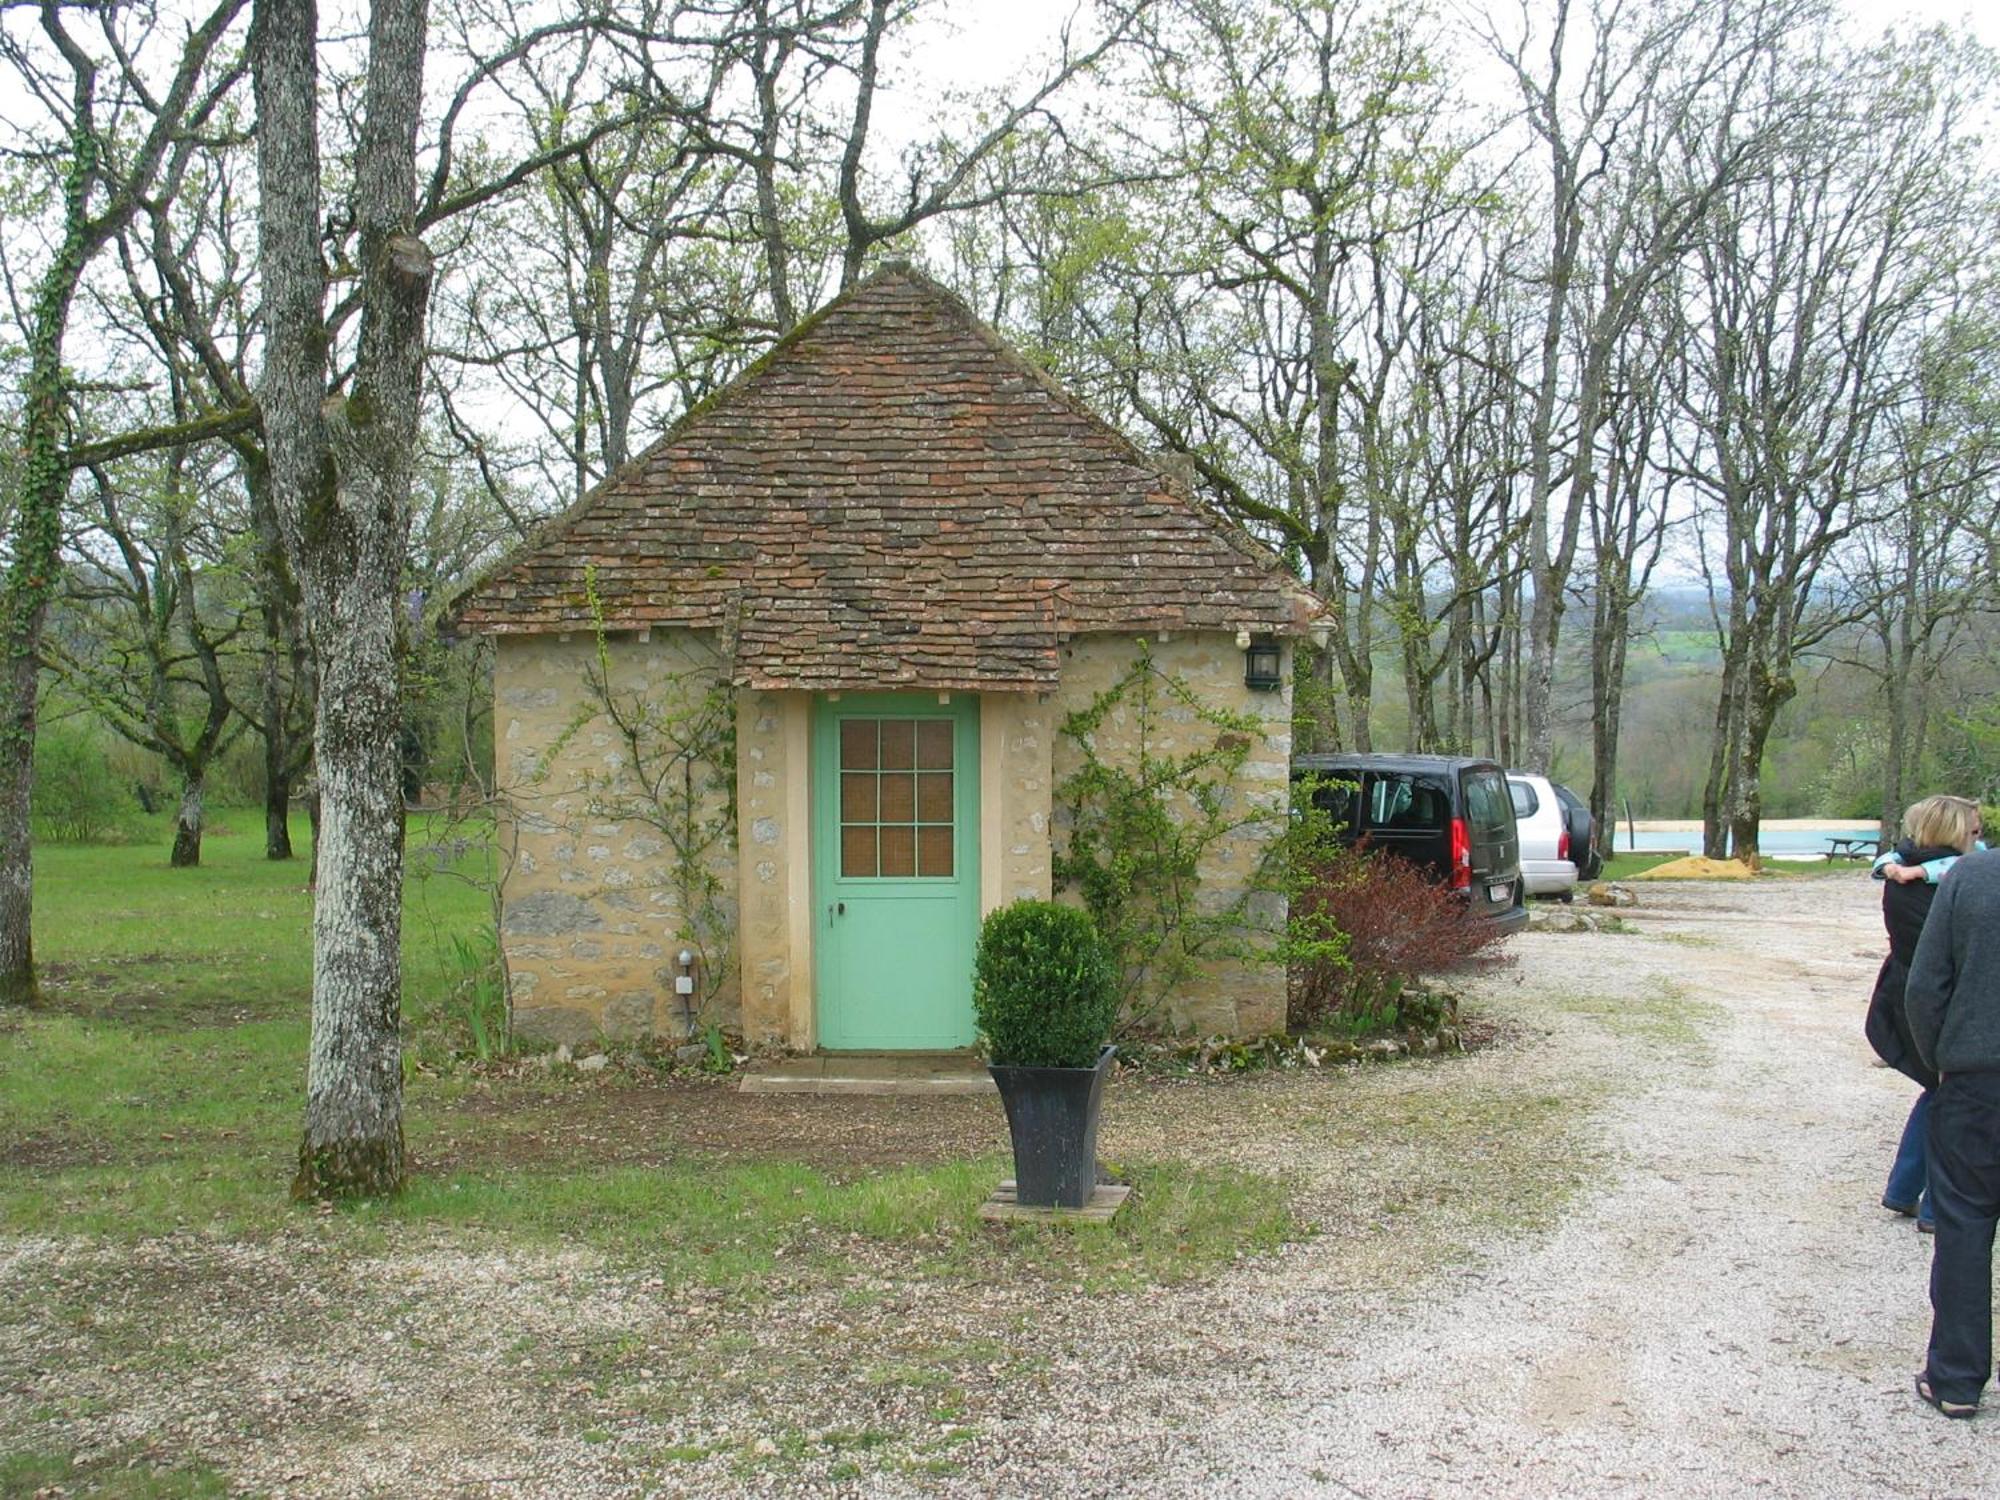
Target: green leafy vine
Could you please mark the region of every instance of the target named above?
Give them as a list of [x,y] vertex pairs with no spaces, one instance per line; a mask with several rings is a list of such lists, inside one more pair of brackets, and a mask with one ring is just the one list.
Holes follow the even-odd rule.
[[[1083,764],[1055,788],[1058,831],[1068,833],[1054,854],[1052,870],[1057,886],[1075,891],[1117,956],[1125,1029],[1157,1029],[1173,991],[1204,959],[1230,958],[1264,961],[1273,957],[1271,924],[1259,914],[1283,889],[1266,858],[1239,888],[1222,896],[1203,891],[1204,872],[1230,844],[1245,837],[1269,838],[1282,830],[1283,810],[1255,806],[1242,793],[1239,774],[1266,737],[1261,720],[1206,704],[1183,678],[1162,669],[1144,639],[1133,664],[1117,682],[1066,718],[1059,731],[1079,752]],[[1106,732],[1121,709],[1125,711],[1115,734]]]
[[[645,691],[620,691],[615,684],[610,641],[593,570],[586,573],[586,594],[593,619],[594,653],[584,676],[589,699],[580,716],[604,718],[619,741],[623,763],[615,773],[587,773],[582,781],[589,816],[640,824],[659,834],[669,855],[664,884],[673,895],[678,925],[673,940],[694,953],[696,992],[689,1009],[689,1032],[693,1036],[733,970],[736,921],[732,888],[716,871],[735,847],[737,830],[735,697],[719,660],[650,674]],[[664,982],[679,975],[671,957],[660,973]]]

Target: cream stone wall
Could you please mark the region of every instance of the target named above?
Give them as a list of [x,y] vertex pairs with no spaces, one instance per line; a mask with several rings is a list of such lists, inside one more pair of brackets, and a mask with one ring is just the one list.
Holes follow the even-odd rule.
[[[636,789],[624,740],[603,714],[586,678],[597,648],[589,631],[570,636],[501,637],[495,666],[496,766],[507,812],[503,844],[512,854],[504,885],[501,934],[513,984],[515,1026],[524,1035],[575,1044],[598,1038],[678,1037],[686,1025],[673,982],[684,923],[670,876],[672,855],[660,828],[618,813],[630,810]],[[653,631],[647,639],[624,635],[609,642],[612,690],[620,703],[671,702],[714,681],[720,665],[709,637],[691,631]],[[720,989],[699,1018],[734,1027],[739,1021],[737,966],[733,952],[718,955]],[[725,843],[710,854],[730,909],[736,900],[735,851]]]
[[[1285,645],[1281,690],[1252,690],[1244,684],[1244,652],[1227,633],[1193,633],[1150,638],[1155,662],[1162,672],[1186,682],[1200,703],[1260,720],[1263,738],[1246,759],[1237,793],[1245,806],[1272,813],[1271,830],[1281,826],[1288,800],[1291,739],[1290,716],[1291,645]],[[1228,959],[1206,962],[1170,995],[1164,1020],[1175,1028],[1205,1034],[1248,1036],[1282,1030],[1285,1019],[1285,976],[1281,965]],[[1083,766],[1081,751],[1059,728],[1067,715],[1085,707],[1127,673],[1139,653],[1136,639],[1122,636],[1084,636],[1064,647],[1061,686],[1050,706],[1053,784],[1057,789]],[[1225,908],[1243,893],[1266,852],[1271,834],[1245,831],[1219,846],[1202,865],[1200,901],[1208,912]],[[1167,704],[1158,713],[1156,753],[1177,754],[1214,741],[1215,729],[1201,724],[1189,707]],[[1138,729],[1129,703],[1112,710],[1097,738],[1099,756],[1109,759],[1132,747]],[[1248,915],[1259,927],[1274,932],[1284,919],[1282,896],[1262,892],[1251,897]],[[1062,826],[1055,827],[1056,840],[1066,837]]]
[[[525,1035],[580,1045],[599,1038],[678,1037],[685,1026],[673,982],[682,919],[669,876],[671,853],[657,828],[610,813],[633,788],[622,738],[600,712],[585,679],[596,649],[591,635],[510,637],[499,640],[495,668],[497,761],[509,811],[502,935],[514,985],[516,1027]],[[714,851],[712,866],[732,898],[734,920],[719,994],[700,1017],[737,1029],[751,1043],[809,1050],[816,1045],[811,914],[810,693],[743,691],[736,696],[736,845]],[[1064,647],[1061,689],[1051,694],[983,693],[980,700],[981,909],[1051,893],[1051,837],[1061,838],[1053,792],[1081,763],[1076,747],[1059,733],[1062,720],[1123,676],[1138,653],[1132,637],[1091,636]],[[1280,815],[1286,803],[1290,744],[1289,691],[1252,692],[1242,682],[1243,654],[1228,634],[1196,634],[1154,640],[1155,661],[1190,685],[1204,702],[1262,720],[1265,737],[1250,757],[1238,796]],[[1279,967],[1230,960],[1207,963],[1176,991],[1165,1020],[1182,1029],[1247,1036],[1282,1028],[1285,980]],[[612,640],[613,690],[626,701],[655,700],[716,679],[722,667],[707,636],[681,630]],[[1216,851],[1203,869],[1203,899],[1213,910],[1236,899],[1263,855],[1266,838],[1245,834]],[[1191,744],[1201,728],[1187,709],[1168,705],[1161,716],[1168,746]],[[1115,753],[1134,733],[1129,708],[1109,719],[1101,742]],[[1284,914],[1276,897],[1258,897],[1257,920],[1275,927]]]
[[743,1034],[752,1044],[777,1044],[810,1051],[817,1043],[813,999],[812,908],[810,846],[810,730],[812,697],[804,692],[745,692],[738,696],[738,776],[739,836],[743,852],[737,876],[740,894]]
[[985,693],[980,698],[981,915],[1018,899],[1048,899],[1050,892],[1052,749],[1055,710],[1047,694]]

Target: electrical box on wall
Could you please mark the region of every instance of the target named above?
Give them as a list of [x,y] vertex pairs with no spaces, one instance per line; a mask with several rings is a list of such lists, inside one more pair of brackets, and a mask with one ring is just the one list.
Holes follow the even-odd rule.
[[681,975],[676,977],[674,983],[675,993],[679,995],[690,995],[694,993],[695,984],[691,975]]

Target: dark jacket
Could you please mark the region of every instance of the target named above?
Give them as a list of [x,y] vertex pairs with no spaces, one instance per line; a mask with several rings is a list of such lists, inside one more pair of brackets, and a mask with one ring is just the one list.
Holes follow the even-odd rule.
[[1905,1011],[1911,1035],[1922,1061],[1941,1074],[2000,1071],[2000,849],[1974,853],[1957,862],[1940,885],[1910,965],[1905,994]]
[[[1937,1086],[1937,1074],[1922,1061],[1910,1032],[1904,1004],[1907,975],[1937,889],[1926,881],[1904,883],[1888,880],[1883,893],[1883,915],[1891,949],[1878,975],[1865,1022],[1865,1035],[1882,1061],[1902,1072],[1927,1089]],[[1941,846],[1915,847],[1906,841],[1895,847],[1899,863],[1913,865],[1961,853],[1956,848]]]

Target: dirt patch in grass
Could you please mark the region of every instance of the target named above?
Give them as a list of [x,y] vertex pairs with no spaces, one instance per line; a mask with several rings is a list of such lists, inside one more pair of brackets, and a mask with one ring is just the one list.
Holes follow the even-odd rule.
[[300,997],[273,994],[267,984],[231,984],[229,964],[207,970],[189,963],[185,955],[150,953],[126,957],[97,959],[89,963],[52,963],[41,967],[43,1001],[49,1010],[152,1032],[169,1032],[235,1026],[303,1013]]
[[0,1167],[49,1172],[89,1166],[105,1166],[136,1160],[126,1143],[113,1144],[99,1139],[70,1137],[38,1132],[0,1143]]
[[660,1165],[698,1159],[729,1163],[782,1160],[804,1164],[839,1180],[884,1166],[938,1164],[1005,1148],[1005,1122],[997,1100],[980,1097],[829,1097],[741,1093],[734,1079],[670,1078],[651,1081],[587,1082],[529,1100],[510,1088],[477,1088],[431,1114],[435,1126],[422,1143],[423,1170],[555,1168],[578,1165]]

